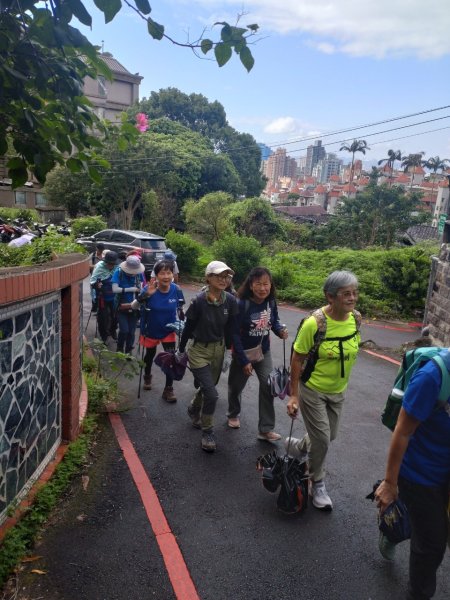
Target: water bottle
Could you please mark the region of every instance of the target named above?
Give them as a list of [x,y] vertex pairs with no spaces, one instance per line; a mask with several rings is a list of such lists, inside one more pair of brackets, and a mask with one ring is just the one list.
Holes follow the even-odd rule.
[[387,400],[385,408],[382,415],[382,420],[383,424],[393,431],[397,422],[398,417],[402,404],[404,394],[404,390],[397,388],[393,388]]

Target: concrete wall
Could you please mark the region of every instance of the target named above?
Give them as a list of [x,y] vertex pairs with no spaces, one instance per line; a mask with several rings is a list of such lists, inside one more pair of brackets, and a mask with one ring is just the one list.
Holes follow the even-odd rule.
[[439,256],[434,258],[433,261],[429,285],[428,295],[424,320],[424,325],[428,325],[430,329],[430,334],[435,340],[438,345],[450,347],[450,244],[442,244]]
[[79,254],[63,255],[47,264],[36,267],[0,269],[0,523],[5,519],[8,508],[12,503],[22,498],[53,457],[62,441],[75,439],[79,433],[86,393],[82,383],[82,282],[89,272],[89,259]]

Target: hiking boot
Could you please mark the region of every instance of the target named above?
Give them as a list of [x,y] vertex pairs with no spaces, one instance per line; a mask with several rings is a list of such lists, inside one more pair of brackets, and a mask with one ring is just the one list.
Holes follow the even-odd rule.
[[162,399],[169,403],[173,403],[177,401],[177,399],[175,395],[174,394],[173,387],[171,386],[166,386],[163,391],[162,395]]
[[228,427],[234,429],[236,429],[240,428],[240,422],[239,418],[235,417],[237,418],[228,418]]
[[381,552],[382,557],[389,561],[393,561],[395,557],[396,545],[388,540],[388,538],[380,531],[379,540],[379,545],[378,543],[380,554]]
[[189,416],[192,422],[193,427],[197,429],[201,429],[201,420],[200,413],[194,408],[190,405],[187,410]]
[[201,446],[204,451],[210,453],[214,452],[216,449],[216,444],[213,432],[211,431],[204,431],[202,434]]
[[270,432],[259,432],[257,436],[257,439],[262,441],[275,442],[281,439],[281,435],[273,431],[268,431]]
[[305,446],[302,439],[291,437],[292,438],[287,437],[284,442],[285,446],[285,451],[292,457],[298,459],[300,463],[306,462],[308,459],[308,453],[305,449],[304,450]]
[[152,375],[148,375],[150,376],[144,376],[144,382],[143,389],[146,390],[151,390],[152,388]]
[[327,511],[331,511],[333,506],[330,498],[326,490],[324,482],[323,481],[313,482],[312,485],[312,500],[313,506],[320,510]]

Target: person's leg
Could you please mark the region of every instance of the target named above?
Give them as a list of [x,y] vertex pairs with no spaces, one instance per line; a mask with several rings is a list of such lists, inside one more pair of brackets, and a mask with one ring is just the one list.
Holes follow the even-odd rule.
[[156,354],[156,346],[151,348],[146,348],[146,351],[144,359],[145,367],[144,372],[144,376],[147,377],[151,376],[151,370],[154,358]]
[[399,477],[399,489],[400,497],[406,504],[410,518],[411,532],[408,591],[407,596],[408,600],[428,600],[434,596],[436,589],[436,572],[443,559],[446,550],[448,519],[447,513],[448,493],[446,488],[433,488],[411,483]]
[[325,474],[324,468],[324,464],[330,441],[330,425],[327,411],[326,402],[319,393],[306,387],[303,383],[300,383],[300,408],[304,423],[309,437],[310,445],[309,451],[310,453],[310,472],[314,481],[318,481],[323,479]]
[[114,301],[108,301],[107,304],[109,312],[109,334],[114,341],[117,341],[117,319],[116,312],[114,304]]
[[125,346],[125,353],[131,353],[134,347],[136,326],[137,324],[137,318],[135,312],[130,313],[126,313],[127,319],[127,332]]
[[105,344],[108,338],[109,330],[109,313],[107,304],[101,297],[98,307],[97,312],[97,316],[98,330],[100,338]]
[[[174,393],[173,386],[173,378],[168,375],[166,375],[165,387],[162,394],[162,399],[170,403],[174,403],[177,399]],[[165,351],[169,352],[175,350],[175,342],[163,342],[162,344]]]
[[270,350],[264,356],[263,361],[254,364],[253,368],[259,380],[259,412],[258,431],[263,434],[272,432],[275,426],[275,419],[274,398],[271,392],[270,385],[268,382],[269,373],[273,370],[273,365]]
[[330,442],[336,439],[342,412],[342,409],[345,398],[344,394],[340,393],[338,394],[326,395],[326,408],[329,422],[330,426]]
[[117,349],[118,352],[124,352],[128,329],[127,314],[122,311],[118,311],[117,315],[118,321],[119,330],[118,334]]
[[244,374],[242,367],[234,355],[233,354],[228,377],[228,406],[227,417],[234,420],[239,418],[241,409],[241,394],[248,380],[248,376]]

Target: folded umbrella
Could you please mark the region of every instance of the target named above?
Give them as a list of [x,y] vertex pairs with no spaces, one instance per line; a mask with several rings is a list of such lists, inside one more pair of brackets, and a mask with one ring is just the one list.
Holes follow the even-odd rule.
[[181,380],[185,373],[187,366],[188,360],[187,355],[183,357],[177,361],[175,358],[175,351],[163,351],[158,354],[155,359],[155,364],[160,367],[163,373],[175,380]]
[[290,395],[290,369],[286,367],[285,339],[283,339],[283,365],[274,369],[269,373],[268,382],[271,392],[274,397],[278,397],[283,400],[286,396]]

